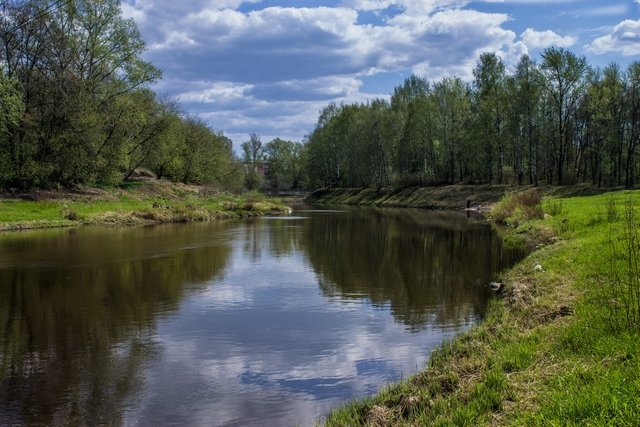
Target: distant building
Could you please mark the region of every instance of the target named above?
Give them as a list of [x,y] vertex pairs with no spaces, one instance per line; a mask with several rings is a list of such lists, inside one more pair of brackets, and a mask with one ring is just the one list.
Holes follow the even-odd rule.
[[262,162],[258,162],[257,167],[256,165],[257,173],[263,177],[265,177],[269,174],[270,166],[270,162],[266,161],[260,161]]
[[256,162],[255,166],[251,163],[244,163],[245,173],[248,173],[251,169],[253,167],[255,172],[260,176],[264,178],[269,174],[270,168],[270,162],[268,161],[260,161]]

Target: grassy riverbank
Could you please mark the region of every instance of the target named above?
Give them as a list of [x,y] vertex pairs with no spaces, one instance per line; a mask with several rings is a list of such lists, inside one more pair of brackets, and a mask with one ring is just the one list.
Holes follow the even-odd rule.
[[600,425],[635,426],[640,422],[640,292],[638,235],[640,219],[640,192],[621,191],[599,196],[546,199],[543,204],[546,215],[541,219],[512,221],[511,235],[536,236],[542,246],[504,275],[501,297],[493,301],[484,322],[435,351],[423,371],[398,384],[391,385],[372,398],[354,402],[329,414],[326,425]]
[[26,229],[88,225],[126,225],[200,221],[238,218],[287,212],[288,208],[275,200],[255,193],[250,193],[240,196],[221,194],[210,195],[201,188],[162,181],[132,182],[126,187],[104,189],[84,188],[73,191],[39,191],[22,194],[4,195],[0,200],[0,231],[22,230]]
[[[325,204],[369,205],[374,206],[423,208],[438,209],[463,209],[467,207],[467,200],[473,209],[485,212],[507,193],[522,188],[508,185],[449,185],[436,187],[408,187],[402,188],[388,187],[378,190],[374,188],[335,188],[318,190],[310,194],[307,198],[310,203]],[[558,196],[595,195],[612,190],[585,185],[560,187],[556,186],[545,186],[537,187],[538,191],[551,196]]]

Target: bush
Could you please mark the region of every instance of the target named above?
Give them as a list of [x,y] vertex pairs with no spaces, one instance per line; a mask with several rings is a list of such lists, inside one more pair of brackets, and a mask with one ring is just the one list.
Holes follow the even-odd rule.
[[508,193],[495,205],[491,212],[492,217],[499,223],[516,226],[525,221],[537,218],[542,218],[544,214],[541,203],[542,201],[542,195],[535,189],[528,189],[523,191]]

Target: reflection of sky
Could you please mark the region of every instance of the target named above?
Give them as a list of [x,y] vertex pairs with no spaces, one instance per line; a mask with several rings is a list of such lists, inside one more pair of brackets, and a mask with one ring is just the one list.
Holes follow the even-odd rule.
[[422,366],[429,351],[443,339],[443,329],[429,326],[417,333],[411,333],[390,314],[388,308],[372,306],[366,299],[357,300],[323,296],[318,286],[318,279],[301,252],[295,251],[275,256],[269,249],[269,236],[263,227],[257,231],[250,225],[241,224],[235,227],[233,250],[223,279],[211,279],[206,288],[185,298],[177,314],[158,322],[157,339],[164,350],[162,356],[146,371],[146,386],[137,405],[124,416],[128,424],[234,425],[263,424],[280,425],[311,424],[331,408],[354,397],[373,394],[382,386],[405,377]]

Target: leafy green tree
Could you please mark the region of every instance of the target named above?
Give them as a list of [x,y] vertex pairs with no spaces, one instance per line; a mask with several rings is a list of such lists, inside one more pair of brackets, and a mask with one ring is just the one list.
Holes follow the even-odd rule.
[[526,178],[529,184],[537,185],[539,180],[540,122],[541,87],[539,71],[536,65],[528,55],[523,55],[517,65],[514,74],[505,78],[505,98],[504,112],[505,122],[504,137],[507,142],[506,146],[509,150],[508,154],[509,162],[512,166],[517,184],[523,184]]
[[346,168],[346,161],[347,161],[345,140],[346,136],[346,129],[338,129],[337,120],[344,108],[332,103],[321,110],[315,129],[309,137],[308,146],[308,155],[307,157],[310,179],[314,186],[323,188],[330,187],[334,187],[340,185],[342,176]]
[[562,48],[546,48],[542,55],[541,69],[543,78],[542,83],[549,98],[554,116],[553,121],[556,130],[553,139],[552,152],[557,174],[557,183],[564,184],[564,176],[571,153],[572,130],[570,126],[572,118],[576,111],[580,98],[585,94],[586,86],[586,75],[588,68],[586,59]]
[[249,141],[242,142],[241,146],[243,154],[243,160],[245,167],[246,174],[245,179],[245,187],[252,190],[261,188],[263,183],[263,177],[259,170],[260,163],[264,161],[264,149],[263,144],[260,138],[256,133],[251,133]]
[[506,92],[505,84],[506,78],[505,67],[501,59],[494,52],[481,54],[479,62],[473,72],[475,78],[474,83],[476,91],[476,108],[478,116],[478,123],[479,129],[478,136],[482,141],[485,157],[483,162],[485,167],[484,178],[489,184],[493,183],[494,175],[494,156],[497,156],[498,183],[503,183],[503,172],[505,161],[504,127],[506,104]]
[[9,137],[9,151],[17,154],[18,161],[13,164],[7,180],[19,186],[65,184],[95,181],[105,176],[112,177],[123,165],[113,161],[111,171],[104,171],[105,164],[96,166],[96,154],[108,134],[110,113],[120,97],[130,94],[159,77],[160,72],[140,57],[145,48],[134,21],[122,18],[119,0],[74,1],[54,4],[41,0],[32,0],[21,2],[2,3],[3,27],[2,50],[8,76],[17,80],[20,84],[25,113]]
[[421,185],[427,183],[435,183],[437,174],[434,146],[434,140],[436,105],[431,95],[429,82],[416,76],[411,76],[404,82],[403,86],[395,88],[391,101],[391,108],[398,113],[403,127],[402,134],[398,142],[395,159],[396,171],[399,181],[411,184],[416,183]]
[[626,73],[625,91],[624,96],[627,105],[626,114],[625,125],[628,130],[627,136],[626,153],[626,166],[625,187],[632,188],[635,184],[638,165],[638,148],[640,145],[640,61],[634,61],[629,66]]
[[302,180],[303,161],[302,157],[303,147],[301,143],[276,138],[266,144],[264,152],[269,165],[267,177],[270,186],[277,190],[287,190],[299,188]]
[[[470,150],[468,134],[469,121],[471,116],[471,98],[469,89],[460,78],[443,78],[442,80],[434,84],[433,96],[437,107],[437,131],[434,143],[438,164],[437,168],[439,172],[438,183],[452,183],[465,177],[468,173],[472,163],[477,156]],[[468,154],[462,159],[464,153]]]
[[10,141],[12,133],[19,124],[24,113],[24,107],[18,83],[15,79],[5,77],[3,70],[0,67],[0,183],[8,179],[11,175],[10,165],[19,161],[17,157],[16,147]]

